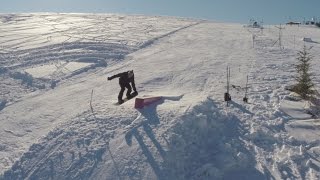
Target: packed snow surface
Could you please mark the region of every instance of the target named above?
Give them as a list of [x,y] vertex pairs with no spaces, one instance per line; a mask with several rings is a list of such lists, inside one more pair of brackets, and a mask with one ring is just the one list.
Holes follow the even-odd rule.
[[[320,37],[320,29],[309,26],[285,26],[279,44],[279,29],[275,26],[265,26],[263,30],[238,24],[222,23],[182,18],[133,15],[97,14],[66,14],[41,13],[37,14],[0,14],[0,21],[0,99],[0,179],[164,179],[320,179],[320,122],[317,115],[317,105],[292,98],[286,87],[295,84],[295,68],[297,53],[304,45],[311,47],[313,80],[316,88],[320,85],[319,71]],[[128,70],[134,70],[137,89],[139,93],[138,97],[162,97],[160,101],[140,109],[134,109],[134,99],[119,106],[114,106],[120,89],[117,80],[107,81],[107,77]],[[231,68],[230,92],[232,99],[228,104],[223,100],[226,89],[227,65]],[[248,103],[243,102],[246,90],[247,77]],[[303,41],[304,36],[311,38],[312,42]]]

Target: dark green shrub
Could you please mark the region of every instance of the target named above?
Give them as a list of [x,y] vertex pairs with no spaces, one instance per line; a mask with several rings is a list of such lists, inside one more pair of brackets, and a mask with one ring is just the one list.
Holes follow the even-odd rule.
[[312,82],[310,70],[310,61],[312,58],[306,47],[307,46],[304,46],[302,51],[299,51],[298,54],[298,58],[297,56],[298,63],[295,67],[297,71],[298,74],[296,78],[297,82],[297,83],[294,87],[294,91],[300,95],[304,99],[309,99],[314,93],[314,91],[312,89],[314,85]]

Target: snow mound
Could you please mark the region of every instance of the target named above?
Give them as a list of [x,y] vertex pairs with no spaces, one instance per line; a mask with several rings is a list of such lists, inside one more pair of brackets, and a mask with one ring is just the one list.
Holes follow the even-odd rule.
[[253,154],[251,154],[241,137],[243,132],[243,128],[237,116],[225,114],[216,102],[208,98],[208,99],[191,109],[173,126],[171,131],[166,135],[170,143],[169,148],[164,161],[163,166],[168,179],[263,179],[264,175],[255,168],[256,163]]
[[307,102],[303,101],[297,101],[283,100],[281,104],[280,109],[281,110],[290,116],[294,119],[308,119],[312,118],[312,115],[307,113],[306,108],[305,109]]

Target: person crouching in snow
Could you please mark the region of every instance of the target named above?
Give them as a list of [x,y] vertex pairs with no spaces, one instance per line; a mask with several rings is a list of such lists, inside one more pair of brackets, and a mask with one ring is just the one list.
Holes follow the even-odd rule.
[[[125,90],[125,88],[127,88],[127,92],[126,95],[128,99],[132,98],[134,96],[138,95],[138,93],[136,89],[134,79],[134,75],[133,70],[131,70],[129,71],[123,72],[112,76],[107,78],[109,80],[111,80],[115,78],[119,78],[119,84],[121,88],[121,89],[118,96],[118,103],[120,104],[124,102],[122,99],[123,94]],[[133,89],[134,93],[131,94],[132,89]],[[131,86],[130,84],[131,82]],[[132,88],[131,87],[132,85]]]

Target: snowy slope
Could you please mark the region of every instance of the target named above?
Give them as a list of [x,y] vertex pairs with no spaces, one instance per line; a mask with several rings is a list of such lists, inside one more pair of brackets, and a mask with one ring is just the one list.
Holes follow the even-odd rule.
[[[268,26],[264,30],[248,28],[241,25],[164,17],[130,16],[106,14],[16,14],[12,15],[1,15],[1,69],[1,93],[7,104],[0,112],[0,168],[3,175],[0,179],[288,179],[320,179],[320,161],[319,120],[311,118],[300,108],[286,98],[289,94],[285,87],[294,83],[294,65],[297,51],[305,44],[313,47],[311,51],[316,56],[320,51],[320,30],[312,27],[286,26],[282,39],[284,48],[280,49],[277,42],[279,32],[275,26]],[[130,69],[134,70],[139,97],[150,96],[163,96],[162,100],[141,110],[133,109],[134,99],[120,106],[114,106],[119,88],[117,80],[106,81],[106,77]],[[226,66],[231,66],[231,95],[233,100],[228,108],[223,100],[226,86]],[[42,73],[52,72],[40,78],[25,73],[29,68],[43,67],[47,70]],[[247,74],[249,78],[248,104],[243,104]],[[319,69],[318,57],[314,56],[314,74],[319,75],[315,70]],[[306,43],[300,40],[304,37],[310,37],[316,42]],[[72,63],[84,63],[91,65],[71,68]],[[319,76],[315,76],[315,84],[319,85]],[[295,120],[297,114],[304,117]],[[252,39],[255,35],[254,45]]]

